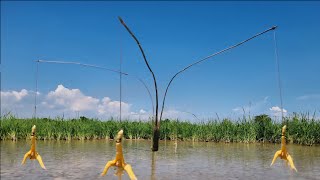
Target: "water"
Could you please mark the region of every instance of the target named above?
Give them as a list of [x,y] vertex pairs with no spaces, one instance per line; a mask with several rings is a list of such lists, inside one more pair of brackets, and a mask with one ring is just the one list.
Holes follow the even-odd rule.
[[[290,170],[282,160],[278,159],[274,165],[270,168],[270,164],[274,154],[280,148],[280,144],[248,144],[234,143],[226,144],[222,143],[178,142],[177,146],[172,142],[169,141],[160,143],[160,150],[156,153],[152,153],[150,149],[151,145],[151,141],[139,140],[127,140],[123,141],[124,155],[126,162],[132,165],[132,167],[138,179],[155,179],[159,180],[164,179],[188,179],[192,180],[201,179],[311,179],[320,179],[320,147],[312,147],[293,145],[288,145],[288,149],[294,160],[298,173]],[[1,141],[1,180],[8,179],[51,179],[55,180],[70,179],[119,179],[114,175],[115,171],[114,168],[110,168],[106,176],[99,177],[107,161],[112,160],[115,155],[115,145],[113,141],[100,140],[92,141],[37,141],[37,150],[42,157],[47,170],[42,169],[36,160],[30,161],[29,158],[24,166],[20,165],[24,155],[30,149],[30,141],[21,141],[16,142],[8,141]],[[126,173],[122,177],[122,179],[129,179]]]

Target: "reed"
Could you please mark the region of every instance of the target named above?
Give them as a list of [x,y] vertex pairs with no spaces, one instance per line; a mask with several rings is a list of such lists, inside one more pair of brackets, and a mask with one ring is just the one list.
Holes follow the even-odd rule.
[[[231,142],[250,143],[261,142],[280,143],[281,132],[281,128],[285,122],[288,128],[287,131],[287,137],[288,143],[292,143],[306,145],[310,145],[320,144],[320,120],[308,114],[299,114],[295,113],[290,117],[285,118],[283,122],[274,121],[268,115],[262,115],[256,116],[252,119],[247,117],[235,120],[226,119],[220,120],[211,120],[199,122],[182,121],[177,119],[173,120],[166,119],[161,121],[160,135],[160,139],[165,140],[195,141],[218,142]],[[60,118],[51,119],[47,118],[42,118],[20,119],[13,116],[7,116],[1,118],[1,127],[0,136],[1,140],[21,140],[30,138],[30,129],[33,125],[37,125],[37,138],[41,140],[82,140],[105,139],[113,139],[116,135],[119,129],[124,129],[124,137],[127,139],[151,139],[153,126],[151,121],[134,121],[124,120],[120,122],[112,118],[106,121],[81,117],[78,119],[71,119],[67,120]]]

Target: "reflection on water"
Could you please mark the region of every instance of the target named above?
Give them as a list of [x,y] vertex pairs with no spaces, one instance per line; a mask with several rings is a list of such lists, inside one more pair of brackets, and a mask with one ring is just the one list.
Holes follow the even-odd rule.
[[[168,141],[160,143],[160,147],[158,152],[152,153],[150,149],[152,142],[141,140],[135,141],[128,140],[123,142],[123,146],[124,156],[127,163],[131,164],[134,171],[138,179],[228,179],[320,179],[320,147],[312,147],[293,145],[288,145],[288,149],[294,160],[298,173],[293,172],[285,165],[284,161],[277,159],[276,163],[270,168],[271,161],[275,152],[280,148],[280,144],[250,144],[232,143],[226,144],[220,143],[178,142],[177,146],[172,142]],[[115,143],[112,141],[98,140],[100,141],[37,141],[37,149],[42,157],[47,170],[42,170],[37,162],[28,160],[24,166],[20,166],[24,153],[30,149],[30,141],[20,141],[16,142],[8,141],[1,141],[1,179],[53,179],[57,180],[64,179],[119,179],[114,174],[116,171],[112,168],[105,177],[99,177],[107,161],[114,158],[115,154]],[[121,179],[128,179],[126,172]]]

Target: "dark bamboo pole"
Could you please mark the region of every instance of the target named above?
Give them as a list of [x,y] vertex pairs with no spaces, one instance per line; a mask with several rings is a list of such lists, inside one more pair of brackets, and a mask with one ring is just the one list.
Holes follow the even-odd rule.
[[118,17],[121,23],[126,29],[135,41],[137,44],[142,54],[144,60],[153,78],[156,95],[156,101],[155,116],[155,120],[153,132],[153,136],[152,151],[158,151],[160,135],[160,129],[159,131],[160,125],[160,124],[158,121],[158,91],[156,79],[154,73],[151,68],[146,58],[145,54],[141,45],[137,38],[135,36],[122,19],[121,17]]

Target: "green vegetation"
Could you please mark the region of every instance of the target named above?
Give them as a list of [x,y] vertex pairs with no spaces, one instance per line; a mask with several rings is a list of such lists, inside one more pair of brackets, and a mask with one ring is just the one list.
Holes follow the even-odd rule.
[[[37,127],[37,138],[43,140],[71,140],[112,139],[121,127],[124,131],[126,139],[151,139],[152,135],[152,121],[124,121],[120,122],[113,119],[107,121],[103,121],[82,117],[79,119],[64,120],[59,118],[55,119],[49,119],[45,118],[39,119],[19,119],[12,116],[8,116],[1,119],[1,127],[0,136],[1,140],[7,140],[28,139],[31,134],[31,128],[34,123]],[[192,123],[187,121],[173,120],[163,120],[161,123],[161,139],[191,141],[233,142],[241,142],[245,143],[264,142],[280,143],[281,129],[283,123],[276,122],[266,115],[261,115],[253,117],[253,119],[245,117],[236,121],[225,119],[221,121],[216,120],[212,120],[205,122]],[[287,123],[287,138],[288,142],[299,144],[308,145],[320,144],[320,120],[314,118],[310,118],[306,115],[302,114],[294,114],[292,117],[286,118],[284,122]]]

